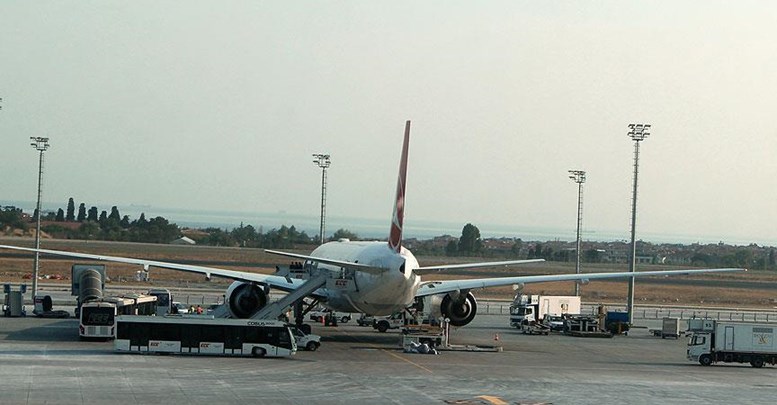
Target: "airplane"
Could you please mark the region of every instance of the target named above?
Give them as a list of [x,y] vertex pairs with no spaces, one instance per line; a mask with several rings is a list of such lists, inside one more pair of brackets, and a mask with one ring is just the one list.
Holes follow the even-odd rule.
[[[410,121],[406,121],[396,192],[388,241],[358,241],[340,240],[323,244],[307,255],[271,250],[265,252],[301,261],[302,278],[291,278],[288,271],[269,275],[200,266],[140,259],[0,245],[0,248],[79,258],[142,265],[146,270],[155,267],[202,274],[208,279],[215,276],[234,280],[225,293],[225,303],[230,317],[239,318],[274,319],[290,306],[297,305],[308,296],[334,311],[363,313],[378,316],[391,314],[409,307],[418,299],[431,296],[431,310],[448,318],[452,326],[465,326],[473,320],[477,312],[477,300],[471,291],[485,288],[512,285],[522,286],[529,283],[561,281],[573,281],[586,283],[592,280],[635,277],[688,275],[714,272],[747,271],[739,268],[699,269],[633,272],[616,272],[520,276],[434,281],[422,281],[420,275],[447,270],[510,266],[544,261],[540,259],[421,266],[410,250],[402,246],[410,128]],[[288,292],[287,296],[273,303],[268,302],[271,288]],[[297,318],[301,323],[301,314]]]

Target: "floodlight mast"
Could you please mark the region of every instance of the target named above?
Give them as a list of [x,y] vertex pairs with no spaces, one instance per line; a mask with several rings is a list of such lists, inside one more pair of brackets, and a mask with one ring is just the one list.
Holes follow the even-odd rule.
[[325,243],[325,234],[326,200],[326,190],[327,170],[331,164],[330,155],[326,154],[313,154],[314,160],[312,161],[322,169],[321,203],[320,224],[320,244]]
[[[586,180],[586,172],[581,170],[569,170],[570,176],[568,177],[578,184],[578,194],[577,217],[577,226],[576,249],[576,275],[581,273],[580,263],[581,261],[581,227],[582,221],[583,199],[583,184]],[[580,283],[576,282],[575,285],[575,296],[580,296]]]
[[[629,124],[630,131],[626,134],[634,141],[634,162],[633,185],[632,206],[631,229],[631,249],[629,267],[629,272],[635,272],[636,262],[636,240],[635,236],[637,195],[638,183],[639,153],[639,148],[640,142],[645,140],[649,136],[650,124]],[[633,320],[634,310],[633,312],[634,298],[635,278],[631,277],[628,284],[627,311],[629,324],[633,324]]]
[[33,302],[37,294],[37,288],[39,272],[39,252],[37,251],[40,247],[41,217],[42,178],[44,157],[44,153],[49,147],[49,138],[45,137],[29,137],[32,141],[31,145],[39,152],[39,166],[36,213],[37,212],[36,224],[35,247],[36,248],[32,281],[32,292]]

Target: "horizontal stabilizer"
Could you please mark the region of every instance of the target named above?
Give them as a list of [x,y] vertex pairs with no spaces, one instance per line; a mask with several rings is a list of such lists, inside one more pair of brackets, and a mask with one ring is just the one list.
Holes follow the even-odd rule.
[[544,259],[530,259],[528,260],[516,260],[508,261],[488,262],[472,263],[454,264],[420,267],[414,272],[417,274],[426,274],[448,270],[469,269],[508,266],[526,264],[531,263],[544,262]]
[[292,258],[320,263],[339,267],[352,269],[357,271],[361,271],[373,274],[381,274],[389,269],[374,267],[362,264],[325,258],[310,256],[286,252],[270,250],[264,250],[268,253]]

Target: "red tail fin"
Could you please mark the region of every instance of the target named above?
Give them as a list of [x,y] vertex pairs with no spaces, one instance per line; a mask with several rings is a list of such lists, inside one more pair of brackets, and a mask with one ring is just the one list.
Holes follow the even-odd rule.
[[407,171],[408,153],[410,126],[409,119],[406,124],[398,179],[397,186],[396,196],[388,243],[390,248],[395,252],[399,253],[401,248],[403,224],[405,200],[405,195]]

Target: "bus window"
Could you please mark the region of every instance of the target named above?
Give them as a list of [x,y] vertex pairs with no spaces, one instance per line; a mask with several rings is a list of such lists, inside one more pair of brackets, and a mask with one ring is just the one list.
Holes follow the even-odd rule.
[[284,329],[279,331],[278,335],[278,341],[277,346],[289,349],[293,348],[292,347],[291,337],[288,329]]
[[177,325],[173,324],[156,324],[151,328],[150,335],[150,339],[153,340],[176,341],[180,340],[180,329]]
[[225,349],[242,349],[243,337],[243,328],[237,327],[235,328],[230,328],[226,330],[225,335],[224,344],[225,342]]

